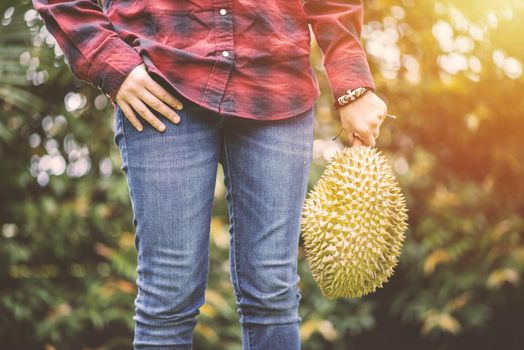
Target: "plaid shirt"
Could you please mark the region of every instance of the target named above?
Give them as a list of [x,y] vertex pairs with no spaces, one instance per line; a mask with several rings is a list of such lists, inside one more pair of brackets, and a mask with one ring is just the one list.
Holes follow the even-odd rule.
[[115,103],[116,95],[125,78],[135,66],[144,62],[149,73],[166,88],[176,90],[185,97],[201,106],[224,115],[230,115],[254,119],[275,120],[294,116],[310,108],[320,95],[318,82],[310,63],[310,25],[316,40],[323,53],[323,62],[334,100],[333,107],[338,108],[336,99],[347,90],[361,86],[376,89],[360,39],[363,17],[362,0],[161,0],[149,1],[127,0],[104,0],[101,8],[95,0],[33,0],[33,4],[64,54],[75,76],[97,87]]

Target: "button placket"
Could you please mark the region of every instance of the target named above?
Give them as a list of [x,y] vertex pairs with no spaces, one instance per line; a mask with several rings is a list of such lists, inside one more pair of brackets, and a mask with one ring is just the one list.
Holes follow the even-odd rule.
[[223,110],[221,105],[233,66],[234,54],[233,18],[231,11],[231,0],[214,0],[215,23],[215,35],[217,60],[214,66],[209,80],[201,100],[208,104],[217,105],[218,109]]

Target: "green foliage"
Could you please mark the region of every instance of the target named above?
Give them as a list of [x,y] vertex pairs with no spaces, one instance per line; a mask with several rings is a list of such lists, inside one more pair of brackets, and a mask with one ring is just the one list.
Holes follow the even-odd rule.
[[[367,1],[363,40],[379,93],[398,120],[385,120],[377,146],[387,155],[400,179],[410,210],[409,230],[399,264],[391,280],[379,291],[363,298],[332,301],[323,298],[311,275],[302,249],[299,258],[300,287],[303,293],[301,334],[304,349],[522,349],[524,337],[520,329],[524,307],[522,279],[524,268],[524,138],[522,132],[524,110],[522,64],[524,6],[519,0],[486,1]],[[113,141],[111,103],[97,90],[74,77],[28,1],[7,1],[0,5],[0,177],[0,339],[5,349],[74,349],[83,348],[130,349],[133,328],[136,262],[130,201],[118,151]],[[211,269],[206,303],[202,309],[195,335],[195,349],[241,349],[241,339],[228,266],[227,212],[220,171],[212,226]],[[323,93],[316,105],[318,150],[311,172],[310,189],[321,174],[331,142],[326,141],[341,127],[334,113],[318,47],[313,45],[312,59]]]

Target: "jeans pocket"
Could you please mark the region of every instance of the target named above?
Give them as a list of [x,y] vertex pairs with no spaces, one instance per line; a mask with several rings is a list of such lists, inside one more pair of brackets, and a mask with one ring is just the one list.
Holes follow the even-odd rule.
[[116,145],[119,147],[123,136],[122,117],[122,113],[123,113],[121,109],[118,105],[116,105],[114,110],[113,117],[113,125],[114,137],[113,139]]
[[127,154],[125,134],[124,121],[123,119],[125,118],[123,112],[117,104],[114,111],[113,129],[114,131],[114,141],[118,148],[120,153],[122,162],[121,169],[122,171],[126,172],[127,168]]

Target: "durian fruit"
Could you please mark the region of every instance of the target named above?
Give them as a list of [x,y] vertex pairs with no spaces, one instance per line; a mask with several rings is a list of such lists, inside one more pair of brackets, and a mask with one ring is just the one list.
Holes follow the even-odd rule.
[[336,151],[305,200],[301,220],[301,233],[307,260],[313,276],[323,295],[329,299],[348,297],[353,298],[360,297],[373,292],[390,278],[400,255],[407,228],[408,211],[405,199],[391,167],[384,156],[373,147],[359,145]]

